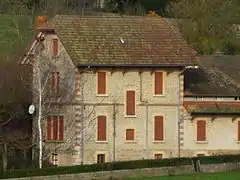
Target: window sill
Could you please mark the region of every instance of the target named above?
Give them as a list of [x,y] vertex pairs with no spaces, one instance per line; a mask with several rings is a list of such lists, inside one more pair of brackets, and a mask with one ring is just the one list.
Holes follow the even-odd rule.
[[163,140],[158,140],[160,141],[156,140],[152,142],[155,144],[164,144],[166,142]]
[[97,144],[108,144],[108,141],[96,141]]
[[208,144],[208,143],[207,139],[206,141],[196,141],[196,144]]
[[106,94],[96,94],[96,97],[108,97],[110,95]]
[[125,118],[137,118],[137,115],[125,115]]
[[166,97],[166,94],[153,94],[153,97]]
[[135,140],[126,140],[125,143],[128,144],[136,144],[138,142]]
[[65,141],[63,140],[44,140],[44,142],[49,143],[65,143]]

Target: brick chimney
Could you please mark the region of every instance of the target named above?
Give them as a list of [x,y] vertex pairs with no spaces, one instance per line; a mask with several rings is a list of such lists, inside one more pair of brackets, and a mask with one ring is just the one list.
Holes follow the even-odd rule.
[[41,26],[46,23],[47,19],[47,17],[45,16],[38,16],[36,25],[36,29],[37,29]]

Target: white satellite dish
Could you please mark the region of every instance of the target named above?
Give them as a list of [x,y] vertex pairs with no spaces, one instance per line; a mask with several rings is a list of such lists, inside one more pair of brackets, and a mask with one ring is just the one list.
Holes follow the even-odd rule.
[[33,114],[35,111],[35,106],[34,105],[30,105],[29,108],[29,114]]

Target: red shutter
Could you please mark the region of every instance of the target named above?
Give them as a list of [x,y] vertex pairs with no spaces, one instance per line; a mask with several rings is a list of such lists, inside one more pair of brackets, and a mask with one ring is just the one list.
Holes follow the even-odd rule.
[[134,140],[134,129],[126,129],[126,139],[127,141],[132,140]]
[[203,120],[199,120],[201,121],[197,121],[197,141],[205,141],[206,139],[206,122]]
[[56,86],[55,92],[59,92],[60,84],[60,74],[61,73],[57,72],[55,74],[55,84],[56,82],[55,88]]
[[52,42],[52,47],[53,55],[55,58],[58,54],[58,39],[53,39]]
[[98,86],[97,89],[98,87],[97,93],[100,94],[106,94],[106,72],[98,72],[98,78],[97,76],[98,80],[97,84],[98,82]]
[[53,140],[58,140],[58,116],[53,116]]
[[164,140],[164,136],[163,131],[164,130],[163,123],[163,116],[155,116],[154,129],[154,135],[155,133],[154,139],[157,141],[162,141]]
[[240,141],[240,121],[238,121],[238,141]]
[[52,120],[51,116],[48,116],[47,119],[47,140],[52,140]]
[[64,138],[64,120],[63,116],[59,116],[59,140],[63,140]]
[[155,72],[155,94],[160,95],[158,94],[163,94],[163,73],[161,72]]
[[55,72],[52,72],[51,75],[51,91],[54,92],[55,92]]
[[136,107],[134,106],[136,106],[135,102],[136,104],[135,99],[135,91],[127,91],[126,94],[126,115],[135,115],[135,111]]
[[98,131],[97,140],[100,141],[106,141],[106,116],[98,116]]

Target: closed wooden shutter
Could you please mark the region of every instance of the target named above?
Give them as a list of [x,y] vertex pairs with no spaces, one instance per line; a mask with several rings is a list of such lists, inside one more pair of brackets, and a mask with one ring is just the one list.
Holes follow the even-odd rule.
[[154,137],[155,141],[163,141],[164,139],[164,134],[163,130],[164,131],[163,116],[155,116],[154,129],[154,135],[155,133]]
[[58,39],[53,39],[52,42],[52,49],[53,55],[55,58],[58,54]]
[[203,120],[199,120],[201,121],[197,121],[197,141],[206,141],[206,122]]
[[163,73],[161,72],[155,72],[155,93],[156,95],[160,95],[163,94]]
[[55,93],[58,93],[59,92],[60,84],[60,73],[58,72],[52,72],[51,75],[51,91]]
[[106,124],[106,116],[98,116],[98,120],[97,118],[98,124],[98,129],[97,140],[100,141],[106,141],[106,127],[107,129]]
[[126,94],[126,115],[131,115],[129,116],[134,115],[135,115],[136,104],[134,103],[136,103],[135,100],[136,100],[135,97],[135,91],[127,91]]
[[64,120],[63,116],[59,116],[59,140],[63,140],[64,138]]
[[60,84],[60,74],[61,73],[57,72],[55,74],[56,82],[55,80],[56,84],[55,91],[57,94],[59,92]]
[[53,116],[53,140],[58,140],[58,116]]
[[238,121],[238,141],[240,141],[240,121]]
[[47,119],[47,140],[52,140],[52,120],[51,116],[48,116]]
[[126,129],[126,139],[127,141],[132,140],[134,140],[134,129]]
[[98,72],[98,79],[97,86],[98,84],[97,89],[98,87],[97,92],[99,94],[106,94],[106,72]]

